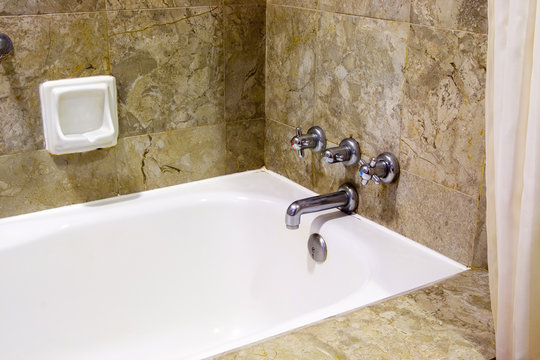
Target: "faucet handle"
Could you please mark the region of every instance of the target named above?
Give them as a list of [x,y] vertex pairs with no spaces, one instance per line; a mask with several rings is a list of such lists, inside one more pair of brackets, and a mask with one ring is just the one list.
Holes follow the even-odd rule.
[[[376,184],[380,184],[381,180],[379,176],[375,174],[372,174],[370,180]],[[375,168],[377,165],[377,158],[371,158],[370,162],[369,164],[370,168]]]
[[325,133],[321,128],[317,126],[312,126],[304,136],[300,127],[296,127],[296,135],[291,140],[291,145],[294,150],[297,150],[300,158],[304,157],[304,149],[311,149],[313,153],[320,152],[324,150],[326,146],[326,138]]
[[360,167],[359,172],[362,179],[361,181],[362,185],[366,185],[370,180],[377,184],[381,182],[386,183],[392,182],[399,173],[399,164],[397,158],[391,153],[386,152],[381,154],[376,158],[372,158],[369,163],[369,164],[362,160],[359,160]]
[[360,175],[362,180],[361,181],[362,185],[366,186],[371,179],[372,179],[372,175],[370,174],[372,166],[371,165],[371,160],[369,164],[364,161],[365,160],[360,159],[359,162],[360,167],[359,172]]
[[302,139],[300,139],[303,135],[302,131],[300,127],[296,127],[296,136],[291,139],[291,145],[293,149],[298,151],[298,154],[300,158],[304,158],[304,151],[302,147],[301,140]]
[[336,163],[340,162],[347,166],[355,165],[358,161],[360,153],[359,145],[357,141],[352,138],[346,138],[340,142],[339,146],[327,149],[323,155],[323,160],[329,164]]

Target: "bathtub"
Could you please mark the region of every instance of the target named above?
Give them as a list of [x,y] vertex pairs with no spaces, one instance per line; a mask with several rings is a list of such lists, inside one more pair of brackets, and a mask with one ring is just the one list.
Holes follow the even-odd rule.
[[[287,230],[284,221],[286,207],[294,200],[310,196],[314,193],[270,171],[263,169],[135,194],[13,217],[0,220],[0,358],[9,360],[44,359],[201,359],[299,327],[451,276],[465,270],[464,266],[360,216],[347,216],[336,210],[304,215],[299,230]],[[315,263],[308,253],[307,242],[310,233],[320,233],[328,245],[328,259],[323,263]]]

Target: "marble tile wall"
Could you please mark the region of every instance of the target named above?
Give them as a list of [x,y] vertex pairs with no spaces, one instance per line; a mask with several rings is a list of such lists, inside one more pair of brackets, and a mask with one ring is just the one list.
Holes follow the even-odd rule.
[[[487,0],[269,0],[267,7],[267,65],[265,163],[268,167],[320,193],[335,191],[341,183],[348,181],[356,183],[360,192],[359,213],[469,266],[486,267],[484,173],[484,102],[487,37]],[[350,135],[358,140],[364,159],[389,150],[398,156],[401,166],[401,176],[394,184],[361,186],[357,167],[346,168],[339,164],[329,165],[321,161],[321,156],[307,151],[305,159],[299,159],[287,143],[298,125],[305,130],[313,125],[322,126],[326,131],[331,147]]]
[[[0,31],[8,34],[14,42],[15,51],[0,64],[0,217],[3,217],[187,182],[263,166],[263,154],[265,127],[264,102],[265,30],[265,0],[136,0],[24,1],[0,0]],[[44,148],[38,90],[38,85],[46,80],[97,75],[112,74],[117,80],[119,107],[120,138],[116,147],[79,154],[52,157]]]

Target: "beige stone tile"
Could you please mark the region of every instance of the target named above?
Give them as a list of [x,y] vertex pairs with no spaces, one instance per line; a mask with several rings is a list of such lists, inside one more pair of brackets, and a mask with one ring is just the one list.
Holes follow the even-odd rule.
[[256,360],[260,359],[303,360],[321,359],[326,360],[344,359],[355,360],[387,359],[391,360],[414,359],[466,359],[477,360],[490,359],[495,356],[495,341],[493,320],[489,298],[488,273],[482,270],[465,272],[443,282],[359,309],[353,312],[324,320],[317,324],[300,329],[224,354],[209,358],[215,360]]
[[224,8],[225,24],[224,44],[225,52],[225,117],[226,121],[264,118],[264,104],[265,90],[264,84],[265,70],[265,6],[227,6]]
[[[397,212],[396,209],[396,198],[397,194],[398,180],[389,184],[375,184],[370,182],[365,186],[361,185],[361,178],[359,174],[359,166],[354,166],[346,167],[341,164],[328,164],[323,161],[321,154],[313,154],[313,190],[318,193],[322,194],[336,191],[340,185],[347,182],[355,185],[359,195],[359,205],[356,212],[365,217],[391,229],[395,229]],[[334,144],[328,143],[328,147],[337,146]]]
[[345,13],[383,19],[395,20],[408,22],[410,18],[410,14],[411,0],[320,0],[320,9],[328,11]]
[[33,0],[0,0],[0,16],[7,15],[30,15],[56,13],[64,13],[85,12],[105,10],[105,0],[80,0],[76,1],[56,0],[39,1]]
[[315,123],[325,129],[330,141],[338,143],[344,138],[352,136],[359,142],[361,151],[366,156],[377,156],[380,152],[389,151],[398,154],[401,121],[402,89],[404,78],[403,71],[406,59],[406,44],[409,28],[407,24],[332,13],[323,13],[318,37],[317,54],[316,103]]
[[295,134],[295,129],[289,126],[273,121],[267,119],[266,123],[265,148],[265,164],[268,169],[276,172],[308,188],[312,188],[311,173],[312,155],[311,151],[305,151],[305,158],[299,158],[297,151],[291,149],[290,140]]
[[152,134],[144,135],[130,137],[120,138],[118,142],[117,171],[118,176],[119,192],[121,195],[144,191],[147,190],[146,183],[147,177],[146,160],[153,138]]
[[124,10],[147,9],[156,9],[195,6],[213,6],[222,4],[224,0],[106,0],[106,5],[108,10]]
[[69,189],[74,195],[72,203],[77,203],[90,201],[115,196],[118,194],[118,185],[116,173],[116,156],[117,150],[115,146],[114,148],[102,149],[83,153],[79,153],[60,156],[53,156],[53,160],[57,168],[66,167],[66,179]]
[[404,90],[405,97],[402,114],[401,149],[400,159],[402,168],[414,174],[473,196],[477,198],[481,183],[484,153],[484,121],[485,76],[487,39],[484,35],[435,29],[412,25],[408,48],[408,60],[405,72],[406,80]]
[[118,168],[119,188],[120,194],[126,194],[168,186],[224,175],[226,171],[226,131],[225,124],[218,124],[145,135],[125,138],[121,139],[118,147]]
[[465,265],[470,266],[472,262],[476,223],[477,203],[476,199],[451,189],[445,188],[434,183],[416,176],[405,171],[401,171],[396,203],[397,211],[397,231],[406,236],[443,254]]
[[220,7],[199,7],[167,10],[117,11],[109,12],[109,36],[112,73],[117,79],[119,99],[119,119],[121,136],[158,132],[176,129],[223,122],[223,71],[222,12]]
[[264,150],[265,128],[265,123],[264,119],[257,119],[255,120],[248,120],[232,122],[227,122],[227,173],[232,173],[256,169],[260,168],[264,166]]
[[318,7],[318,0],[267,0],[267,4],[270,5],[270,4],[275,5],[281,5],[298,7],[302,7],[312,9],[317,9]]
[[269,6],[267,12],[267,58],[266,73],[266,118],[292,126],[303,126],[305,132],[313,123],[315,62],[315,51],[317,27],[319,17],[319,13],[309,10],[275,6]]
[[4,217],[41,210],[71,204],[85,202],[110,197],[117,195],[116,158],[116,148],[110,148],[90,152],[58,156],[53,156],[44,150],[19,153],[0,157],[0,217]]
[[0,127],[0,155],[43,148],[43,135],[38,87],[41,82],[48,80],[107,74],[109,74],[106,32],[106,20],[103,13],[87,13],[83,14],[73,14],[9,17],[0,17],[0,29],[11,37],[14,44],[14,52],[0,63],[0,111],[3,117]]
[[476,32],[486,34],[488,29],[488,0],[412,0],[411,11],[411,22],[413,23],[438,27]]

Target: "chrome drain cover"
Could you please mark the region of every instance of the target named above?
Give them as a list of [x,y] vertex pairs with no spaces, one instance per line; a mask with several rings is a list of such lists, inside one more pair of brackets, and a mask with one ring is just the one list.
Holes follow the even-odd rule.
[[314,233],[310,235],[308,242],[308,250],[313,260],[319,263],[323,263],[327,257],[327,246],[325,241],[321,235],[317,233]]

